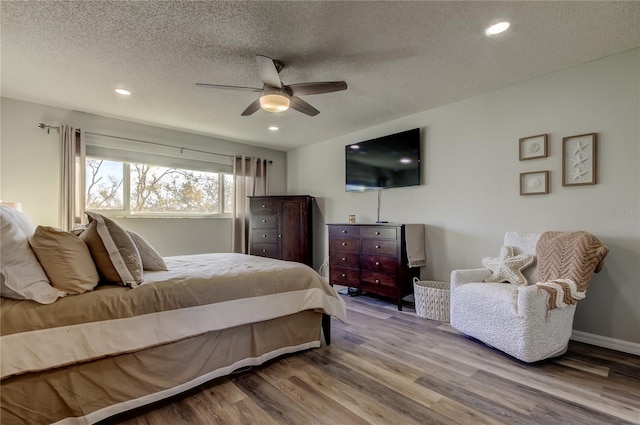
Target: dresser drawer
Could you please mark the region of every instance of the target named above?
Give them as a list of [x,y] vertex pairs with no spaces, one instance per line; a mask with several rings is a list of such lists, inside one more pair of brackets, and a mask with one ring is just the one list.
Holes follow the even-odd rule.
[[258,229],[251,232],[252,238],[252,243],[276,243],[278,239],[278,234],[277,229],[272,230],[270,229]]
[[380,287],[381,289],[384,288],[392,290],[396,288],[396,279],[395,275],[389,275],[387,274],[374,272],[366,270],[362,270],[361,275],[361,279],[362,283],[367,285]]
[[330,226],[330,237],[335,238],[359,238],[360,234],[360,228],[357,226]]
[[377,272],[386,273],[395,276],[397,269],[397,261],[396,257],[387,256],[371,254],[363,254],[361,257],[361,261],[360,263],[362,268],[368,270]]
[[251,220],[251,225],[252,229],[277,229],[277,215],[254,215]]
[[276,201],[272,199],[250,199],[250,209],[252,214],[271,214],[276,213],[277,208],[276,207]]
[[251,245],[251,249],[250,254],[254,255],[273,258],[279,258],[278,248],[278,244],[268,243],[254,243]]
[[333,251],[355,252],[359,252],[360,248],[360,240],[357,238],[330,238],[330,249]]
[[376,226],[369,227],[361,227],[360,232],[362,238],[370,238],[393,239],[397,239],[397,228],[380,227]]
[[350,252],[332,251],[330,257],[330,267],[359,268],[360,266],[360,255],[355,252]]
[[359,271],[357,270],[345,269],[337,267],[330,267],[330,280],[331,284],[335,284],[339,285],[355,287],[359,286],[360,281],[359,276]]
[[373,254],[396,255],[397,251],[397,240],[386,240],[366,239],[362,239],[362,253]]

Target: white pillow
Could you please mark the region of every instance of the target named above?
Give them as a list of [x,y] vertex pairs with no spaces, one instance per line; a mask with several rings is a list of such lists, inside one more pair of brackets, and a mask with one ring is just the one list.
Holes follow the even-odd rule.
[[28,242],[28,237],[33,234],[35,227],[25,215],[14,209],[4,206],[0,208],[0,296],[21,300],[32,300],[42,304],[49,304],[54,302],[57,298],[65,296],[65,292],[57,290],[51,286],[45,273],[38,261]]

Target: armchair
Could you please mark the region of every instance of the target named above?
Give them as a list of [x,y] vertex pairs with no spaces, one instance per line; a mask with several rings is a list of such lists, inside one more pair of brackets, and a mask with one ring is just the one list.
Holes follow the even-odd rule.
[[[561,355],[566,352],[571,335],[574,315],[576,307],[575,303],[558,308],[550,308],[549,300],[550,294],[536,285],[538,281],[540,261],[547,262],[543,277],[544,281],[561,278],[575,279],[580,289],[586,290],[591,274],[601,268],[602,262],[608,251],[597,239],[585,232],[579,232],[584,235],[588,235],[589,249],[596,240],[596,250],[591,250],[587,259],[588,267],[576,274],[565,270],[568,261],[556,261],[557,258],[569,259],[575,263],[576,256],[582,255],[582,251],[572,243],[564,243],[551,256],[546,252],[529,267],[523,270],[529,286],[516,286],[509,283],[483,282],[493,273],[487,268],[451,271],[451,302],[450,316],[451,326],[466,335],[473,337],[514,357],[525,362],[532,362]],[[506,232],[503,245],[513,247],[514,255],[527,254],[536,255],[536,249],[541,233]]]

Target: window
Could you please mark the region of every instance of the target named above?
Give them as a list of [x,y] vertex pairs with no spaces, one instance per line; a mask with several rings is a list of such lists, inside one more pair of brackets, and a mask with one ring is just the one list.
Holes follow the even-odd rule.
[[88,155],[86,159],[86,184],[85,205],[87,210],[119,211],[125,214],[138,215],[144,214],[155,215],[223,215],[233,213],[233,200],[234,180],[232,174],[216,171],[203,171],[201,166],[199,170],[182,167],[173,167],[134,162],[112,160]]

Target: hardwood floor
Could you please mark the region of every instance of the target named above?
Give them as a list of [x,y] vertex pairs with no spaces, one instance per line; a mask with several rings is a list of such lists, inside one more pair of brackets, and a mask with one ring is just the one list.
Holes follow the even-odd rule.
[[348,307],[348,324],[333,320],[331,345],[278,359],[260,367],[214,381],[168,403],[139,411],[136,416],[108,421],[127,425],[226,424],[326,424],[330,425],[373,424],[415,425],[448,424],[640,424],[640,357],[571,341],[568,353],[557,359],[531,365],[520,362],[456,332],[449,325],[417,317],[409,306],[399,313],[394,303],[364,297],[344,297]]

